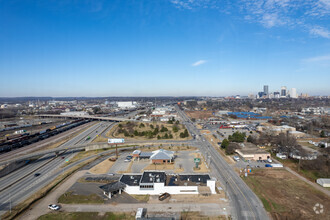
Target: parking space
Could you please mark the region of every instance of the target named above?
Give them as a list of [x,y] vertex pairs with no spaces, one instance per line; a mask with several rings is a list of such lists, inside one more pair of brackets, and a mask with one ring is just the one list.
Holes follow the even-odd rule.
[[184,173],[193,173],[194,161],[193,161],[194,159],[190,154],[194,152],[199,152],[197,151],[179,151],[177,157],[175,159],[175,168],[178,169],[179,169],[181,165],[184,170]]
[[140,173],[144,172],[142,170],[150,164],[150,160],[148,159],[141,159],[143,160],[135,161],[134,161],[132,166],[131,169],[133,173]]
[[243,161],[241,158],[238,162],[237,160],[236,162],[233,166],[241,169],[242,168],[246,168],[247,164],[248,165],[252,168],[264,168],[265,166],[265,164],[269,163],[269,162],[265,160],[263,161],[256,161],[252,160],[248,161]]
[[130,162],[126,162],[125,159],[129,154],[130,156],[130,152],[125,152],[121,154],[117,160],[112,166],[108,172],[109,173],[114,173],[126,171],[128,167],[129,163]]

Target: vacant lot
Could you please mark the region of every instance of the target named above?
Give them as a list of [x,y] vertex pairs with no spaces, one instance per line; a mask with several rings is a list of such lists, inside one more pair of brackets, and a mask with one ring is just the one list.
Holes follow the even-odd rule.
[[121,213],[117,214],[109,212],[105,213],[83,212],[70,213],[62,212],[54,212],[42,216],[37,219],[40,220],[85,220],[89,219],[98,220],[106,220],[129,219],[135,219],[133,216],[127,213]]
[[145,139],[152,140],[186,140],[191,138],[184,125],[180,124],[171,124],[159,122],[149,123],[126,122],[122,122],[113,127],[107,134],[108,137],[113,138],[121,138],[139,140],[147,140]]
[[185,111],[186,114],[191,118],[203,120],[205,120],[211,117],[215,117],[213,115],[213,111]]
[[[295,176],[283,169],[265,169],[261,170],[255,170],[246,178],[244,180],[263,202],[264,206],[274,219],[329,219],[329,210],[326,209],[330,206],[330,200],[326,195],[315,189],[306,183],[300,180]],[[313,209],[317,203],[323,205],[323,213],[316,214]]]
[[106,174],[108,171],[112,166],[115,162],[109,160],[109,158],[108,158],[90,169],[89,172],[95,174]]

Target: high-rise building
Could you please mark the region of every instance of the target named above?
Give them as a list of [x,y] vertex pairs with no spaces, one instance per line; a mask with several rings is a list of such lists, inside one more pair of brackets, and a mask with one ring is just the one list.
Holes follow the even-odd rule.
[[269,95],[268,85],[264,85],[264,93],[265,95]]
[[296,88],[291,88],[290,93],[290,97],[293,98],[298,98]]
[[280,98],[280,92],[274,92],[273,95],[274,93],[274,98]]
[[287,95],[287,90],[286,86],[282,86],[281,89],[281,97],[286,97]]

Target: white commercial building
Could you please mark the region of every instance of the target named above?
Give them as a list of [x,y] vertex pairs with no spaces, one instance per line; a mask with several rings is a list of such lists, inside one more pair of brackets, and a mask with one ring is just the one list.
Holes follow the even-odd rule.
[[290,98],[298,98],[298,97],[297,93],[296,88],[291,88],[290,93]]
[[137,104],[136,102],[130,101],[126,101],[124,102],[117,102],[117,106],[120,108],[125,109],[135,108]]
[[124,191],[129,194],[142,195],[159,195],[164,193],[175,194],[216,194],[215,187],[216,180],[213,177],[212,180],[208,174],[202,174],[180,175],[176,174],[172,175],[166,175],[165,172],[153,171],[147,171],[142,174],[125,174],[120,178],[120,182],[126,184]]

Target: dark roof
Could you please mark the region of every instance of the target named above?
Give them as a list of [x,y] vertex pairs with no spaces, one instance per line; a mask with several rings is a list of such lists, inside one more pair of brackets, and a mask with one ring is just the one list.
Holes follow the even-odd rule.
[[143,157],[149,157],[154,154],[151,152],[141,152],[139,156],[140,158]]
[[182,181],[188,181],[189,178],[189,181],[197,183],[197,182],[206,183],[207,181],[207,180],[211,179],[209,175],[207,174],[203,175],[179,175],[179,179]]
[[144,172],[141,179],[141,183],[149,183],[160,182],[164,183],[166,179],[166,175],[165,172]]
[[140,182],[140,180],[142,176],[143,175],[131,175],[125,174],[120,178],[120,182],[121,182],[127,185],[132,186],[138,186]]
[[123,183],[118,181],[110,183],[109,184],[103,185],[98,188],[100,188],[104,191],[108,193],[112,192],[117,191],[120,189],[122,189],[126,187],[127,186]]

